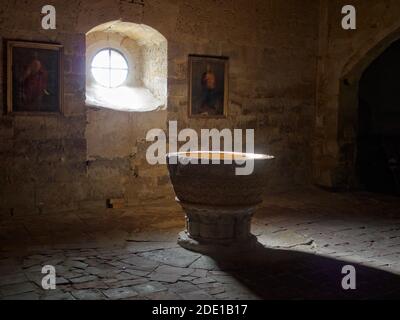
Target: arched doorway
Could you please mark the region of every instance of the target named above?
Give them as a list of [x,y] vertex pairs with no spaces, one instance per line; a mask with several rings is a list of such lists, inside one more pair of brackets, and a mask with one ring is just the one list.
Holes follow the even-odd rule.
[[[333,185],[335,189],[379,191],[375,188],[369,188],[361,175],[362,156],[359,152],[367,152],[360,145],[360,140],[368,126],[368,120],[364,121],[368,116],[368,108],[362,108],[366,103],[364,96],[360,97],[360,90],[368,91],[363,84],[364,80],[375,76],[368,76],[372,69],[377,68],[373,66],[380,60],[385,60],[386,52],[390,52],[397,44],[400,38],[400,29],[396,28],[390,32],[386,33],[387,35],[366,43],[357,50],[344,66],[342,74],[338,80],[339,84],[337,123],[337,145],[338,149],[336,165],[332,169]],[[396,95],[395,90],[390,90],[394,100],[398,99],[400,106],[400,99]],[[377,80],[371,90],[379,90],[380,84]],[[394,193],[391,186],[390,191],[385,191],[382,187],[380,192]],[[399,73],[394,67],[393,72],[396,77]],[[387,68],[392,69],[389,62]],[[385,77],[385,71],[382,76]],[[360,89],[363,85],[364,89]],[[394,116],[391,120],[395,120]],[[400,123],[398,118],[397,122]]]
[[356,174],[361,188],[373,192],[392,194],[400,194],[400,177],[399,173],[400,153],[400,42],[399,39],[383,52],[378,58],[373,61],[363,73],[359,83],[358,100],[359,98],[356,167]]

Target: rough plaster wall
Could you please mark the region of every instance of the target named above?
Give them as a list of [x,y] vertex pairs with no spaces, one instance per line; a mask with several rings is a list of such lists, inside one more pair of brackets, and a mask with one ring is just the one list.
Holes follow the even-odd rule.
[[[179,120],[179,127],[208,128],[256,128],[256,151],[272,153],[277,156],[268,175],[269,191],[282,189],[309,182],[311,167],[311,139],[314,110],[318,1],[244,0],[146,0],[144,6],[116,0],[82,1],[76,0],[66,1],[56,0],[52,3],[57,9],[57,31],[43,31],[40,26],[40,11],[44,1],[3,0],[0,10],[1,40],[6,38],[58,42],[65,46],[65,116],[42,116],[28,117],[4,115],[0,117],[0,149],[1,172],[0,208],[4,214],[15,213],[24,214],[104,204],[106,197],[125,197],[129,203],[156,197],[173,197],[165,167],[150,167],[144,160],[147,143],[143,140],[148,129],[165,125],[167,119]],[[168,39],[168,111],[142,114],[128,114],[115,111],[101,112],[87,108],[84,103],[85,69],[85,33],[97,25],[120,18],[130,22],[148,24]],[[187,55],[192,53],[230,56],[230,82],[229,117],[225,121],[187,119]],[[96,141],[88,151],[87,140]],[[5,94],[1,85],[0,94]],[[96,162],[89,160],[97,156]],[[3,47],[0,56],[4,57]]]
[[356,184],[354,174],[354,162],[356,150],[355,141],[357,126],[356,119],[358,103],[357,99],[358,81],[367,66],[394,41],[400,39],[400,22],[398,18],[400,13],[400,2],[395,0],[377,1],[353,0],[352,4],[357,8],[357,30],[346,31],[342,29],[341,24],[342,17],[341,8],[349,3],[341,0],[320,0],[320,33],[317,95],[314,148],[313,147],[314,175],[316,183],[329,187],[351,187]]

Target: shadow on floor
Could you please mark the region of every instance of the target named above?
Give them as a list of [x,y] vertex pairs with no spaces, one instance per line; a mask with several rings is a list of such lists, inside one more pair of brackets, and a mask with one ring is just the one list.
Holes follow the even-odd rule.
[[[251,291],[262,299],[400,299],[400,275],[357,264],[303,252],[265,248],[261,245],[255,249],[241,254],[210,255],[222,270],[229,273]],[[343,290],[342,285],[342,279],[347,275],[342,273],[342,268],[347,265],[355,266],[356,273],[356,290]]]

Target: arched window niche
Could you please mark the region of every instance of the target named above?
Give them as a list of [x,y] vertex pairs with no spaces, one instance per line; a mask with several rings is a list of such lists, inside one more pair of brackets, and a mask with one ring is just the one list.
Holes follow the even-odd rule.
[[113,21],[96,26],[86,34],[86,102],[88,106],[100,107],[122,111],[143,112],[166,109],[167,97],[167,39],[155,29],[145,25],[119,21]]

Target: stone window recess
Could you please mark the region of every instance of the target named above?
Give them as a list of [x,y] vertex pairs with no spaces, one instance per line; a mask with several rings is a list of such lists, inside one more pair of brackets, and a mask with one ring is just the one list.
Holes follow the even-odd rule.
[[86,105],[125,111],[140,112],[166,109],[167,96],[167,40],[157,31],[149,26],[119,21],[114,21],[97,26],[88,32],[86,36]]

